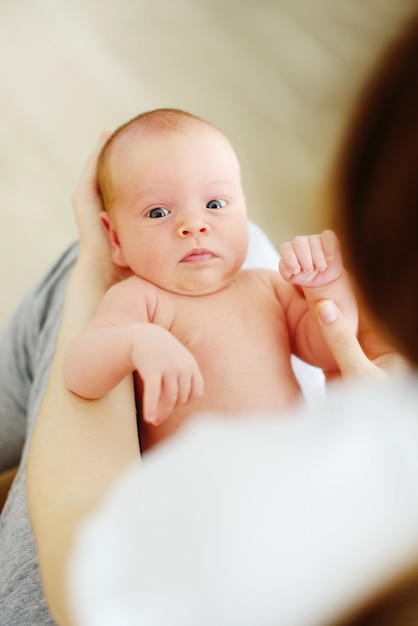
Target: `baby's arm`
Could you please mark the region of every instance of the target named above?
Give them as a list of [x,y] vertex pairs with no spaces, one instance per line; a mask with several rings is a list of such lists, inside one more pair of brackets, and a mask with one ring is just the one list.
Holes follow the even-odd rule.
[[300,236],[280,246],[281,259],[279,265],[279,270],[283,279],[301,289],[304,297],[294,292],[294,296],[289,301],[287,307],[287,315],[296,355],[326,370],[337,369],[336,363],[324,341],[313,311],[314,304],[323,299],[332,299],[343,313],[354,333],[357,329],[358,317],[357,304],[346,272],[343,265],[338,240],[335,234],[329,230],[325,230],[320,235]]
[[104,297],[95,316],[85,329],[73,342],[67,350],[64,361],[64,382],[68,389],[87,399],[95,399],[105,395],[128,375],[137,370],[142,382],[142,402],[143,418],[150,423],[159,424],[170,414],[175,407],[201,395],[203,391],[203,380],[195,358],[168,330],[148,321],[147,302],[138,294],[136,276],[112,287]]

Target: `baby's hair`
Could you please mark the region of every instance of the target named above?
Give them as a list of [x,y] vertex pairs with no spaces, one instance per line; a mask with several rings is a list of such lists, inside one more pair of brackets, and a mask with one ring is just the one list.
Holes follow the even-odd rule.
[[180,131],[193,123],[198,123],[205,124],[212,127],[213,126],[200,117],[179,109],[169,108],[161,108],[141,113],[120,126],[114,131],[105,144],[99,156],[97,170],[98,187],[103,201],[104,208],[108,210],[112,204],[111,183],[110,185],[108,166],[109,158],[115,143],[124,137],[137,132],[144,134],[164,133],[167,132]]

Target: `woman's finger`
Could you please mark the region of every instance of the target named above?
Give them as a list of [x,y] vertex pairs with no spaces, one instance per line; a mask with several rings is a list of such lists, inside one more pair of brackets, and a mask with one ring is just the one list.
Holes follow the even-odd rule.
[[97,192],[96,170],[98,157],[103,147],[110,135],[109,133],[103,133],[101,136],[99,141],[94,150],[89,155],[79,178],[73,197],[74,205],[79,201],[81,202],[91,198],[92,192],[95,196]]
[[85,242],[89,245],[93,245],[93,242],[99,243],[102,248],[105,240],[99,221],[100,214],[103,210],[101,198],[97,182],[97,162],[101,151],[109,136],[109,133],[103,133],[96,147],[90,154],[85,163],[73,196],[73,205],[74,213],[79,234],[80,242]]
[[111,259],[110,248],[105,232],[100,223],[100,216],[103,210],[102,201],[97,182],[97,162],[104,145],[111,133],[103,133],[96,147],[90,154],[86,161],[73,196],[73,208],[80,241],[80,254],[87,254],[90,258],[94,258],[100,267],[100,273],[104,283],[109,287],[116,282],[128,277],[132,273],[129,269],[116,266]]
[[321,300],[315,305],[315,310],[319,323],[322,335],[337,363],[343,377],[349,378],[354,376],[366,378],[376,378],[385,376],[384,372],[370,361],[363,351],[357,339],[350,328],[346,320],[333,301],[329,300]]

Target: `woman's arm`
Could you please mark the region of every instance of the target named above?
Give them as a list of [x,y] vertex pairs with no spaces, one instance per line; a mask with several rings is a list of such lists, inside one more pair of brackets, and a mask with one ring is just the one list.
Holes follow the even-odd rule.
[[80,253],[67,290],[61,327],[48,384],[35,427],[29,455],[27,475],[28,500],[46,598],[53,616],[58,624],[69,625],[71,621],[66,598],[66,566],[75,531],[81,518],[95,506],[121,469],[139,456],[135,401],[131,377],[125,380],[104,398],[97,401],[87,401],[75,396],[64,387],[62,379],[62,361],[65,348],[92,316],[102,295],[110,285],[121,277],[110,261],[107,242],[100,228],[98,218],[101,207],[95,179],[96,160],[101,147],[99,146],[88,160],[74,199],[74,205],[80,232]]

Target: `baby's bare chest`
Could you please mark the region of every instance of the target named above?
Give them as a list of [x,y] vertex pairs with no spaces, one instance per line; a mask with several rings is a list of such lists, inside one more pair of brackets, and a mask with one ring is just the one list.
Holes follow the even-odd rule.
[[222,358],[231,370],[232,363],[236,363],[238,358],[242,361],[256,358],[259,364],[261,359],[275,352],[282,347],[287,354],[288,348],[288,333],[283,309],[273,290],[268,288],[265,284],[253,284],[248,280],[208,296],[190,297],[174,296],[171,304],[173,313],[169,322],[169,330],[193,353],[204,370],[209,369],[214,361],[219,369],[219,362]]
[[204,411],[232,414],[245,411],[266,410],[280,410],[288,407],[299,396],[299,389],[290,366],[290,341],[283,307],[273,291],[264,284],[250,286],[238,284],[232,289],[226,289],[208,297],[186,298],[180,297],[164,302],[160,301],[160,307],[153,321],[166,327],[185,345],[196,358],[204,380],[204,396],[177,408],[166,422],[152,433],[146,424],[142,424],[142,436],[145,449],[173,432],[189,417],[199,412]]

